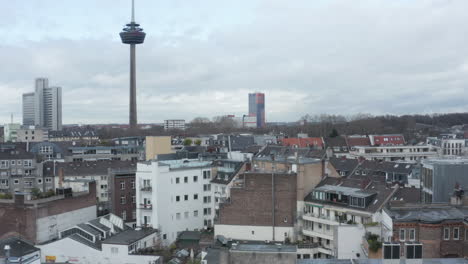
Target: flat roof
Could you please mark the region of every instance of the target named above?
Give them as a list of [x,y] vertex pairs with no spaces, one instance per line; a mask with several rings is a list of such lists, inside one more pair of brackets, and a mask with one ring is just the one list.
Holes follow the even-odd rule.
[[135,230],[129,229],[121,232],[107,239],[102,242],[104,244],[112,244],[129,245],[137,241],[146,237],[147,236],[157,232],[157,230],[155,229],[149,228],[145,228],[140,230]]
[[171,170],[172,169],[192,168],[205,167],[211,166],[212,162],[213,161],[201,161],[197,159],[182,159],[180,160],[171,160],[159,161],[159,165],[165,166],[169,166]]
[[6,245],[10,245],[10,256],[13,257],[21,257],[37,251],[40,251],[40,249],[33,246],[33,244],[26,241],[20,238],[16,237],[12,237],[0,240],[0,256],[3,257],[5,256],[5,252],[4,249]]
[[270,244],[239,244],[235,246],[233,244],[230,250],[235,251],[242,251],[263,252],[273,252],[277,253],[281,252],[294,253],[297,251],[297,247],[293,245],[286,245],[280,244],[282,245]]

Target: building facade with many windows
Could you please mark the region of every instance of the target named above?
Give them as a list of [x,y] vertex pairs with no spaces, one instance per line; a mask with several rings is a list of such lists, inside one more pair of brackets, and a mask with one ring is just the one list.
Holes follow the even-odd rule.
[[152,227],[160,230],[163,243],[167,245],[175,241],[179,232],[190,230],[188,231],[200,230],[213,226],[214,208],[214,203],[213,194],[211,186],[211,161],[201,161],[197,159],[184,159],[182,160],[151,161],[138,163],[136,176],[137,220],[137,227]]

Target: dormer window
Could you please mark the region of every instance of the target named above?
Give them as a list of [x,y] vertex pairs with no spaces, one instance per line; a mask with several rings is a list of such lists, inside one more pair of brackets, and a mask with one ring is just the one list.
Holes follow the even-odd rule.
[[360,175],[360,171],[358,170],[356,170],[355,173],[355,175]]

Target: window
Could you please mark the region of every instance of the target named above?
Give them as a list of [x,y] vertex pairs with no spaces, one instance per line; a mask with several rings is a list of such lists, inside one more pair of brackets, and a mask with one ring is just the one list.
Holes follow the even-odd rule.
[[127,203],[126,202],[126,198],[125,195],[121,195],[120,199],[120,203],[123,204]]
[[15,165],[15,160],[11,160],[11,165]]
[[444,240],[449,240],[450,238],[450,228],[446,227],[444,229]]
[[188,183],[188,177],[186,175],[184,178],[184,183]]
[[176,177],[176,184],[179,184],[180,180],[179,177]]
[[193,182],[197,182],[198,180],[198,176],[193,176]]
[[193,211],[193,215],[194,217],[198,217],[198,210],[194,210],[196,211]]
[[193,197],[194,200],[198,200],[198,194],[194,194]]
[[211,196],[204,196],[203,198],[203,202],[206,203],[211,203]]
[[14,182],[15,185],[19,184],[19,180],[17,179],[15,179]]
[[180,200],[180,196],[176,196],[176,202],[179,202]]
[[203,187],[204,191],[211,191],[211,185],[209,184],[204,184]]
[[187,219],[188,219],[189,215],[189,212],[184,212],[184,218]]
[[135,189],[135,180],[131,180],[131,185],[132,189]]
[[52,178],[46,178],[45,181],[47,183],[51,183],[52,182]]
[[188,195],[184,195],[184,200],[187,201],[188,201]]
[[204,208],[204,215],[211,215],[211,208]]
[[127,215],[125,209],[122,213],[122,218],[125,222],[126,221]]
[[400,259],[400,245],[398,244],[384,244],[383,247],[384,259]]
[[409,240],[411,241],[415,241],[415,229],[409,229]]
[[111,253],[114,254],[118,254],[118,248],[116,247],[111,247]]
[[405,234],[405,229],[400,229],[400,235],[399,240],[401,241],[405,241],[405,237],[406,233]]
[[135,204],[136,202],[136,195],[132,195],[132,203]]
[[455,240],[459,240],[460,238],[459,231],[459,227],[454,227],[453,230],[453,239]]
[[163,239],[167,239],[167,234],[163,234]]
[[120,181],[120,186],[121,190],[125,190],[125,181]]
[[17,162],[17,165],[21,165],[22,163],[21,159],[20,161],[19,159]]
[[422,245],[420,244],[407,244],[406,247],[406,258],[409,259],[421,259],[422,257]]
[[211,171],[203,171],[203,179],[210,179],[211,177]]
[[253,236],[255,233],[255,231],[253,230],[251,232]]
[[37,179],[37,183],[39,184],[42,184],[42,179]]
[[176,213],[176,219],[179,220],[180,220],[181,215],[179,214],[181,213]]

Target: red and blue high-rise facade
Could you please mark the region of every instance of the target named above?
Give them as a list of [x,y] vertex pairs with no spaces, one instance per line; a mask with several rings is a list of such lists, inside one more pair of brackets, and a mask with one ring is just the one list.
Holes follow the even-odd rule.
[[257,128],[261,128],[265,127],[266,122],[265,121],[265,95],[264,93],[260,93],[256,92],[258,93],[250,93],[249,96],[249,115],[255,115],[257,120]]

